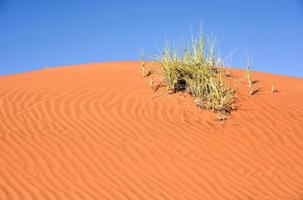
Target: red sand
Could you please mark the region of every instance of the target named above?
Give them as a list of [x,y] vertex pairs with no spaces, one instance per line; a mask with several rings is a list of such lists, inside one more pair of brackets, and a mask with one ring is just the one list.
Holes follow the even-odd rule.
[[[239,110],[231,114],[230,119],[223,123],[214,120],[215,115],[208,111],[204,111],[196,107],[188,96],[180,94],[172,95],[165,94],[162,90],[155,94],[148,85],[148,80],[141,77],[140,64],[136,62],[118,62],[81,65],[61,68],[53,68],[13,75],[0,77],[0,199],[122,199],[137,200],[150,199],[154,200],[167,199],[175,200],[182,199],[242,199],[303,199],[303,79],[255,72],[256,87],[262,89],[257,95],[249,96],[245,94],[238,99]],[[273,80],[279,92],[273,94],[269,91]],[[247,86],[241,85],[242,91]]]

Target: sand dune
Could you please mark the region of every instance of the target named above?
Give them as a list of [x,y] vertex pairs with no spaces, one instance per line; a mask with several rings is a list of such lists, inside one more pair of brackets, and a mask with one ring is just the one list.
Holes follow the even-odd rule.
[[[240,86],[238,100],[239,109],[231,114],[231,118],[224,123],[213,120],[216,114],[196,108],[190,97],[182,94],[168,95],[162,90],[154,93],[145,79],[141,77],[140,64],[136,62],[116,62],[80,65],[70,67],[54,68],[0,77],[0,199],[119,199],[131,200],[160,199],[182,200],[193,199],[201,200],[208,199],[303,199],[303,79],[255,72],[256,87],[261,89],[257,95],[247,96],[245,85]],[[272,80],[280,92],[274,94],[270,93]],[[242,72],[234,69],[235,76],[240,76]]]

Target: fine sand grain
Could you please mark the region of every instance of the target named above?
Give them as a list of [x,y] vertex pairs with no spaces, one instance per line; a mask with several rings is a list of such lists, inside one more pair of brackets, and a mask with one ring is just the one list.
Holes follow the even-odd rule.
[[[0,77],[0,199],[18,199],[22,200],[41,199],[56,199],[153,200],[168,199],[172,200],[239,199],[269,199],[298,200],[303,199],[303,79],[284,76],[253,72],[256,88],[262,89],[254,95],[248,95],[247,83],[242,84],[237,95],[237,102],[239,109],[231,114],[226,122],[216,122],[214,113],[197,108],[190,97],[182,93],[168,95],[163,87],[155,94],[150,87],[147,80],[141,77],[140,62],[117,62],[113,63],[86,64],[69,67],[51,68],[25,73]],[[242,70],[233,70],[236,76],[246,75]],[[273,81],[278,92],[270,93]]]

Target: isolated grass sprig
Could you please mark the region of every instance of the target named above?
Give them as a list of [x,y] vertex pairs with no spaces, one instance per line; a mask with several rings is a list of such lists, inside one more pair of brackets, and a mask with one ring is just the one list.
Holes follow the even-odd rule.
[[246,72],[248,84],[249,92],[250,96],[251,95],[255,94],[256,90],[254,88],[254,81],[252,76],[251,67],[252,66],[251,62],[249,58],[247,58],[246,63]]

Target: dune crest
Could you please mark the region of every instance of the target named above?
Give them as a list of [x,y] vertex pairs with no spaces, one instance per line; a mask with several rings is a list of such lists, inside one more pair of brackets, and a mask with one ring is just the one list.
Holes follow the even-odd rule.
[[[256,95],[245,95],[246,88],[243,84],[239,90],[241,95],[237,99],[240,108],[231,114],[230,119],[223,123],[214,120],[216,114],[196,108],[190,97],[181,93],[169,95],[161,89],[156,93],[150,88],[147,79],[141,78],[140,62],[115,62],[111,63],[82,64],[70,67],[54,68],[0,77],[0,199],[139,199],[174,199],[303,199],[303,79],[255,72],[256,86],[261,89]],[[271,94],[271,82],[276,84],[277,93]],[[234,74],[241,75],[242,70],[234,70]]]

